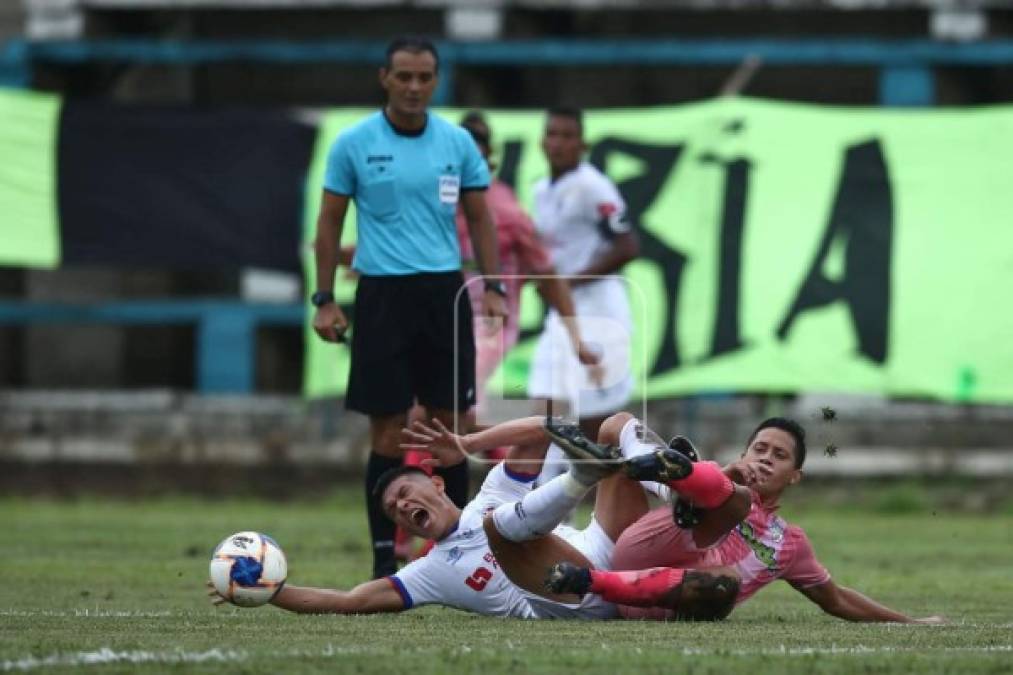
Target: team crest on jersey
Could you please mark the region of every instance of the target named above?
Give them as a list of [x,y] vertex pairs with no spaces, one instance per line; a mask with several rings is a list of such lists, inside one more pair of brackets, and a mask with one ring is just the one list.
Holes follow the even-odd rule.
[[782,543],[784,536],[784,522],[779,518],[774,518],[767,530],[770,540],[776,543]]
[[455,546],[446,552],[446,562],[451,565],[455,564],[462,558],[463,554],[459,547]]

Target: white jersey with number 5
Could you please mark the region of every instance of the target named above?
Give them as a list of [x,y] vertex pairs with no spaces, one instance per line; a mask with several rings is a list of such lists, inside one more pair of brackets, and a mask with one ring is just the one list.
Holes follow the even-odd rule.
[[[438,604],[486,615],[526,618],[610,618],[616,615],[615,606],[591,594],[586,595],[580,604],[564,604],[551,601],[522,590],[511,582],[498,564],[490,549],[483,527],[484,516],[500,504],[519,501],[530,489],[534,477],[512,474],[501,463],[491,470],[477,495],[465,508],[455,529],[436,544],[427,555],[413,562],[388,578],[401,595],[406,609],[428,604]],[[598,568],[608,569],[614,545],[593,521],[587,529],[579,531],[563,526],[554,531],[580,550]]]

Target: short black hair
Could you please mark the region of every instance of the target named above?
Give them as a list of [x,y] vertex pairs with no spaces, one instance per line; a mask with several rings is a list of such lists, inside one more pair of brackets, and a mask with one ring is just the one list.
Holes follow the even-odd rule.
[[461,126],[468,131],[476,143],[486,148],[491,148],[491,131],[488,123],[483,113],[476,110],[471,110],[464,114],[460,122]]
[[413,474],[418,474],[429,479],[430,474],[420,467],[416,465],[403,465],[384,471],[378,478],[371,495],[375,500],[379,501],[387,487],[397,479],[403,476]]
[[773,428],[781,430],[791,435],[795,443],[795,469],[801,469],[806,459],[807,450],[805,440],[806,433],[804,428],[796,421],[788,418],[780,417],[771,417],[761,422],[754,430],[750,436],[746,444],[747,448],[753,441],[761,430],[768,428]]
[[390,69],[392,66],[392,58],[394,54],[399,51],[406,51],[414,54],[428,52],[432,54],[436,63],[435,70],[439,71],[439,55],[436,47],[431,40],[423,37],[406,35],[394,38],[388,45],[386,49],[385,68]]
[[575,121],[577,125],[581,135],[583,135],[584,126],[583,123],[583,111],[579,108],[571,106],[554,106],[546,110],[546,118],[557,117],[563,117],[571,119]]

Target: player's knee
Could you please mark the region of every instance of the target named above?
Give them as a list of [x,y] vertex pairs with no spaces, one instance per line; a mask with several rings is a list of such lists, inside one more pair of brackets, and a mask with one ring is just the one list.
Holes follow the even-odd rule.
[[[497,547],[513,541],[523,540],[525,533],[522,528],[516,526],[514,519],[505,519],[504,515],[507,509],[514,509],[514,503],[503,504],[486,514],[483,519],[483,529],[491,547],[494,551]],[[497,519],[497,511],[501,513]]]
[[628,421],[633,418],[633,415],[627,412],[619,412],[610,416],[604,420],[599,429],[598,438],[599,443],[610,445],[619,445],[621,432]]
[[733,570],[726,568],[710,570],[689,570],[685,576],[677,615],[679,619],[698,621],[715,621],[725,619],[734,608],[740,585],[739,577]]

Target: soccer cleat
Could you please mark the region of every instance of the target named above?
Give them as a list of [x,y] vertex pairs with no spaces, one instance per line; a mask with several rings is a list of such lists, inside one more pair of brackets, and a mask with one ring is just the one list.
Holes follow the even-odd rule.
[[554,418],[546,421],[545,430],[550,439],[570,458],[570,474],[577,482],[589,487],[601,480],[617,472],[621,467],[622,454],[618,447],[595,443],[586,438],[577,425],[565,424]]
[[589,592],[592,582],[590,570],[568,562],[562,562],[555,565],[549,570],[544,585],[549,592],[560,594],[576,594],[582,596]]
[[622,458],[621,450],[615,446],[599,444],[589,440],[576,424],[564,424],[557,418],[552,418],[546,421],[545,428],[546,433],[559,448],[572,459],[603,463],[611,463],[618,464]]
[[[700,523],[704,510],[696,507],[690,502],[680,497],[673,504],[673,519],[680,529],[691,529]],[[682,436],[675,436],[669,442],[669,448],[680,452],[694,462],[700,461],[700,455],[690,440]]]
[[623,469],[627,476],[637,481],[652,481],[662,483],[685,478],[692,473],[693,465],[690,459],[685,455],[677,450],[669,448],[660,448],[651,453],[640,455],[626,460],[623,464]]
[[673,520],[680,529],[688,530],[698,525],[704,513],[704,509],[696,507],[690,502],[682,498],[678,498],[673,504]]
[[681,453],[687,457],[693,462],[700,462],[700,455],[691,441],[683,436],[674,436],[669,442],[668,447]]

